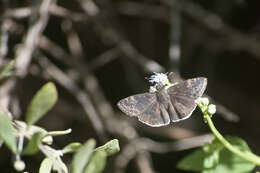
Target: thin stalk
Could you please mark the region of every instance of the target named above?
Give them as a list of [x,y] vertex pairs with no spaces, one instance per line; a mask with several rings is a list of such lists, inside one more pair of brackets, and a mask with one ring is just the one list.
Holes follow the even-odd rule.
[[211,130],[214,135],[228,150],[237,155],[241,157],[246,160],[256,164],[256,165],[260,166],[260,157],[250,152],[243,152],[241,151],[237,148],[231,145],[219,132],[215,127],[209,115],[207,114],[205,114],[204,117],[206,119],[209,126]]

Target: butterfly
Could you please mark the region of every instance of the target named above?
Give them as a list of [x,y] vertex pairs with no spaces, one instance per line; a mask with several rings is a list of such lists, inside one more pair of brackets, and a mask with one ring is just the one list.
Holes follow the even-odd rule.
[[162,73],[156,73],[149,78],[151,82],[156,83],[149,92],[144,93],[130,96],[119,101],[117,105],[121,111],[130,116],[138,117],[139,121],[149,126],[156,127],[165,126],[172,122],[176,122],[184,120],[190,117],[192,113],[195,109],[197,105],[195,102],[195,100],[202,96],[206,88],[207,84],[207,78],[199,77],[178,82],[174,83],[174,75],[172,72],[167,75]]

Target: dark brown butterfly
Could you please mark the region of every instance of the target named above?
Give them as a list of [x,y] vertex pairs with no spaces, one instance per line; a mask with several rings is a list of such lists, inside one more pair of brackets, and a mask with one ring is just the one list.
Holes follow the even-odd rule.
[[[189,118],[192,113],[196,107],[195,100],[202,96],[206,88],[207,83],[207,79],[202,77],[197,78],[189,79],[185,81],[178,82],[168,86],[157,81],[156,87],[156,91],[152,92],[148,92],[127,97],[119,101],[117,105],[124,113],[130,116],[137,116],[138,120],[150,126],[154,127],[158,127],[167,125],[171,122],[177,122]],[[169,81],[173,83],[173,73],[169,73],[168,77]]]

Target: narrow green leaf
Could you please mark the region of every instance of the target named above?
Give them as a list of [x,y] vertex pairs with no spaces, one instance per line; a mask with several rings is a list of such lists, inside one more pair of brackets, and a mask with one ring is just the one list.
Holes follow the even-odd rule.
[[26,146],[22,153],[24,155],[32,155],[38,152],[39,148],[38,150],[39,145],[41,142],[41,140],[44,135],[43,133],[39,132],[37,133],[35,133],[32,137],[29,142]]
[[0,72],[0,79],[1,79],[5,77],[9,76],[13,73],[11,71],[14,69],[15,61],[13,60],[9,62]]
[[0,137],[5,143],[8,147],[13,153],[16,153],[17,149],[16,147],[16,143],[15,130],[12,124],[12,122],[10,118],[2,112],[0,110]]
[[62,153],[65,154],[75,152],[82,146],[81,143],[76,142],[72,142],[74,143],[71,143],[66,146],[62,149]]
[[35,123],[46,113],[53,107],[57,100],[58,96],[56,88],[54,84],[50,82],[46,84],[36,93],[36,94],[31,101],[31,103],[30,103],[26,113],[26,121],[28,125],[31,125]]
[[45,158],[41,163],[39,171],[39,173],[51,173],[52,167],[53,164],[51,159],[47,158]]
[[203,166],[204,158],[206,157],[206,153],[202,150],[204,149],[198,149],[196,150],[187,156],[180,160],[177,164],[177,168],[180,169],[188,171],[192,171],[201,172],[203,170]]
[[82,146],[81,146],[77,152],[77,153],[74,154],[72,162],[70,169],[70,172],[73,173],[82,173],[82,172],[87,164],[89,160],[91,155],[92,155],[92,151],[94,150],[96,143],[94,139],[90,139]]
[[88,164],[86,168],[85,169],[84,173],[100,173],[104,170],[106,163],[107,155],[105,151],[101,150],[96,150],[98,151],[94,151]]
[[95,149],[95,151],[99,151],[102,150],[106,152],[107,156],[110,156],[120,151],[119,143],[117,139],[112,139],[114,140],[111,140],[102,146],[99,147]]
[[68,130],[56,131],[52,131],[47,133],[47,136],[57,136],[66,135],[70,133],[71,133],[72,130],[70,129],[66,129]]

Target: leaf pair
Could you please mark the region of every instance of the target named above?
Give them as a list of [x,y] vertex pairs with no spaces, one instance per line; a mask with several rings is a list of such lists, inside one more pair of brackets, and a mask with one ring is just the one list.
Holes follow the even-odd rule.
[[95,140],[93,139],[89,139],[84,145],[80,147],[78,151],[74,156],[73,158],[71,167],[70,172],[75,173],[101,173],[105,167],[107,158],[107,156],[110,156],[120,151],[118,140],[116,139],[112,140],[108,142],[104,145],[95,149]]
[[[72,163],[69,172],[74,173],[100,173],[104,170],[106,163],[107,157],[116,153],[120,150],[118,140],[116,139],[112,140],[108,142],[104,145],[95,149],[96,143],[94,139],[89,139],[86,143],[82,145],[78,143],[73,143],[68,145],[62,149],[62,153],[67,153],[76,151],[76,152],[73,157]],[[54,165],[54,164],[50,158],[45,158],[41,164],[40,168],[39,173],[50,173]]]
[[[255,168],[255,164],[245,160],[242,158],[234,154],[229,151],[216,139],[215,139],[210,143],[208,143],[204,145],[203,149],[198,149],[180,161],[177,166],[180,169],[190,171],[206,173],[248,173],[254,169]],[[246,142],[243,140],[239,138],[235,137],[230,137],[230,136],[226,138],[232,145],[243,151],[250,152],[252,152],[251,151]]]
[[[27,110],[26,117],[26,121],[28,125],[31,125],[35,123],[46,113],[53,107],[57,100],[57,93],[55,85],[52,83],[47,83],[39,90],[33,98]],[[2,109],[0,112],[0,139],[4,141],[7,146],[13,153],[17,152],[15,129],[13,125],[12,121],[8,116]],[[33,139],[31,143],[30,142],[27,149],[26,147],[26,152],[24,153],[34,153],[37,149],[35,148],[36,144],[37,142],[38,144],[40,137],[38,133]]]

